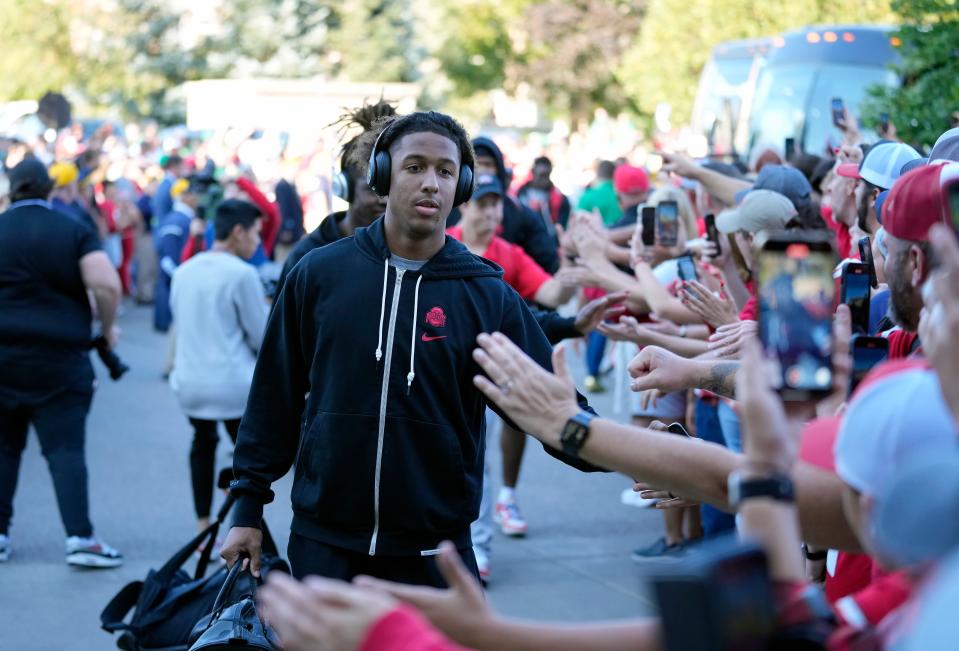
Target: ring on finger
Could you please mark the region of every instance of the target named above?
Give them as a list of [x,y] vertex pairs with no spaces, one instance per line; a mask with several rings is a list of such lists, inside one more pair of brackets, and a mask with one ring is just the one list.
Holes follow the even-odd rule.
[[515,383],[511,380],[509,380],[500,388],[504,396],[508,396],[510,393]]

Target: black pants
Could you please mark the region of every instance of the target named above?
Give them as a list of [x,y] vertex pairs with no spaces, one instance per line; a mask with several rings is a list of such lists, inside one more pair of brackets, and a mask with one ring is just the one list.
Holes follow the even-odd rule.
[[[215,453],[219,438],[217,427],[218,421],[192,418],[188,418],[195,431],[190,453],[190,463],[195,509],[198,518],[208,518],[210,514],[215,484]],[[223,421],[227,431],[233,442],[236,443],[240,419],[232,419]]]
[[[288,547],[288,557],[294,577],[302,580],[305,576],[314,575],[349,581],[360,574],[401,583],[447,588],[433,556],[417,556],[401,557],[373,556],[336,547],[291,532]],[[479,580],[478,571],[472,547],[458,550],[468,570]]]
[[93,530],[89,517],[88,494],[88,479],[84,450],[86,421],[93,395],[92,382],[87,384],[39,397],[8,392],[0,393],[0,534],[7,534],[13,512],[13,500],[17,483],[22,453],[26,445],[29,426],[33,424],[38,437],[42,453],[46,459],[52,478],[60,512],[67,536],[90,537]]

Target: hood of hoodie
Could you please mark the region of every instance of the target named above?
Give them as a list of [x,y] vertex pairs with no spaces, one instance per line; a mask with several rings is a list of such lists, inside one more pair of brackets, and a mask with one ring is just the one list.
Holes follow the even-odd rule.
[[484,149],[490,152],[493,156],[496,162],[497,172],[497,176],[504,188],[509,188],[509,175],[506,169],[504,158],[502,152],[492,139],[481,136],[473,139],[472,143],[474,150],[480,149]]
[[[428,261],[419,271],[424,280],[437,279],[452,279],[488,276],[493,277],[502,277],[503,269],[492,262],[474,255],[460,242],[447,235],[443,248]],[[357,229],[354,236],[354,241],[362,253],[380,265],[391,256],[385,237],[384,216],[378,219],[368,227]]]

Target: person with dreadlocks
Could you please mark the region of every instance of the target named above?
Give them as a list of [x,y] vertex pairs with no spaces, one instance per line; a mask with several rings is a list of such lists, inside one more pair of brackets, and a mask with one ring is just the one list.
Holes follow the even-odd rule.
[[[294,576],[318,575],[347,580],[363,574],[410,584],[445,585],[435,561],[441,541],[451,540],[474,577],[479,575],[471,544],[470,525],[479,513],[484,462],[486,405],[498,410],[473,384],[481,369],[472,356],[478,337],[509,338],[545,368],[551,368],[552,347],[521,297],[503,281],[500,267],[473,254],[445,232],[450,210],[472,196],[474,154],[466,131],[449,116],[434,112],[418,112],[381,121],[354,144],[347,162],[360,168],[367,161],[367,181],[377,194],[388,198],[384,217],[331,244],[311,251],[292,269],[270,315],[234,454],[234,522],[220,555],[232,565],[242,559],[259,576],[262,508],[275,497],[270,486],[294,467],[293,518],[288,554]],[[581,470],[600,470],[559,452],[550,452]],[[503,391],[509,392],[511,382],[501,379]]]
[[294,247],[285,261],[278,282],[276,292],[277,297],[291,270],[306,254],[315,249],[352,235],[357,228],[367,227],[386,211],[386,199],[372,191],[366,181],[366,161],[351,162],[350,154],[363,133],[369,132],[376,121],[396,115],[395,107],[382,99],[374,104],[365,104],[360,108],[344,114],[334,126],[340,125],[342,131],[358,125],[363,131],[346,143],[341,151],[341,168],[334,180],[334,193],[349,204],[347,210],[332,213],[321,222],[318,227]]

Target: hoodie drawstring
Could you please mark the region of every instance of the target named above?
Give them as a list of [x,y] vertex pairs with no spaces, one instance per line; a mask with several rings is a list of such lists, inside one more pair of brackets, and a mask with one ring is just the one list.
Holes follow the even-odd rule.
[[411,354],[410,359],[410,370],[407,376],[407,396],[410,392],[412,383],[415,377],[414,367],[416,346],[416,328],[418,309],[418,298],[420,283],[423,277],[421,273],[417,279],[414,292],[414,300],[412,324]]
[[380,319],[379,321],[378,340],[377,347],[375,351],[375,356],[377,363],[382,359],[382,339],[383,325],[385,313],[385,305],[387,290],[389,260],[388,258],[384,260],[384,272]]

